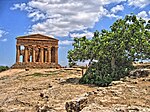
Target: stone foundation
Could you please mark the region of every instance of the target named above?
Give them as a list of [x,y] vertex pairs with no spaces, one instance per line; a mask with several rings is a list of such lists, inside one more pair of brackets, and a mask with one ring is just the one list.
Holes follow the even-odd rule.
[[39,62],[35,63],[28,63],[22,62],[24,63],[16,63],[10,67],[13,69],[19,69],[30,68],[34,68],[32,69],[37,68],[41,68],[41,69],[45,68],[49,69],[47,68],[58,68],[62,67],[58,64],[52,63],[37,63]]

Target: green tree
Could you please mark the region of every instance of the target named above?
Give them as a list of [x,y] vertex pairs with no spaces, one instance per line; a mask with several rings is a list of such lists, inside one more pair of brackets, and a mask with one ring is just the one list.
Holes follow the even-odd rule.
[[[75,37],[73,47],[74,45],[74,49],[69,51],[68,54],[69,63],[73,62],[80,61],[90,60],[90,66],[80,81],[82,83],[89,83],[98,85],[102,86],[106,86],[113,80],[117,80],[126,75],[127,75],[130,70],[133,69],[132,63],[135,61],[150,59],[150,19],[147,23],[144,19],[140,18],[139,19],[134,15],[128,15],[123,19],[119,19],[115,22],[113,24],[110,28],[110,30],[105,30],[105,29],[100,32],[96,31],[94,34],[94,37],[90,40],[86,39],[86,37],[78,38],[76,38]],[[93,59],[98,61],[99,62],[91,63]]]

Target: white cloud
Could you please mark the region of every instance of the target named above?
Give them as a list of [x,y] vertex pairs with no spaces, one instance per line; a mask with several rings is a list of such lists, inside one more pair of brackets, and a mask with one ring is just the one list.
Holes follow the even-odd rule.
[[143,8],[146,6],[150,5],[150,0],[128,0],[128,4],[131,6],[133,6]]
[[124,10],[124,6],[122,5],[118,5],[116,6],[111,9],[112,14],[113,13],[118,13],[116,12],[120,11]]
[[7,41],[7,38],[5,38],[0,41],[5,42]]
[[146,20],[147,23],[149,19],[150,21],[150,16],[149,18],[148,13],[150,12],[142,11],[138,13],[137,16],[139,19],[140,17],[143,18],[145,20]]
[[5,31],[0,29],[0,41],[5,42],[7,41],[7,38],[3,38],[5,34],[6,35],[8,32]]
[[93,32],[85,31],[82,33],[72,33],[71,32],[70,37],[74,37],[72,38],[76,37],[80,38],[86,36],[88,38],[92,38],[94,36]]
[[150,11],[148,13],[150,16]]
[[5,31],[1,30],[0,31],[0,39],[5,33]]
[[147,18],[148,16],[148,15],[146,11],[142,11],[137,14],[138,17]]
[[0,38],[1,38],[9,32],[7,32],[5,31],[0,29]]
[[61,41],[60,39],[59,44],[60,45],[72,45],[74,41],[65,40]]
[[13,10],[20,9],[21,11],[25,11],[24,10],[28,12],[28,17],[31,18],[33,22],[44,19],[46,19],[46,16],[37,9],[34,8],[29,6],[29,5],[25,3],[20,3],[22,4],[14,4],[14,6],[9,9]]
[[31,17],[33,22],[37,21],[41,19],[42,21],[42,19],[46,19],[45,15],[44,14],[39,12],[40,11],[34,11],[36,12],[32,12],[28,14],[28,16],[30,19]]
[[90,61],[91,60],[85,60],[85,62],[81,62],[79,61],[78,60],[77,65],[82,66],[88,66],[88,65]]
[[[60,36],[68,36],[69,32],[80,31],[84,30],[88,28],[93,28],[96,22],[98,22],[101,17],[105,16],[109,17],[113,17],[117,18],[119,17],[112,13],[110,14],[108,10],[103,7],[106,5],[112,3],[119,3],[126,0],[79,0],[33,0],[26,3],[18,4],[14,4],[14,6],[10,9],[14,10],[17,9],[24,10],[28,12],[28,17],[30,18],[35,22],[31,27],[29,31],[29,33],[40,33],[49,35]],[[42,20],[42,22],[40,21],[38,20]],[[117,11],[117,9],[114,10]],[[118,11],[120,10],[119,8]]]
[[25,3],[20,3],[22,4],[14,4],[14,7],[9,8],[12,10],[14,10],[18,9],[23,10],[28,9],[25,7],[27,7]]

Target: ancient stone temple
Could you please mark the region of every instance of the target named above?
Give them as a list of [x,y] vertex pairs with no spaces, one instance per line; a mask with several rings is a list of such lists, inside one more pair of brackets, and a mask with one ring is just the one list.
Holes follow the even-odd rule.
[[11,67],[14,68],[46,68],[59,67],[60,65],[58,63],[58,40],[52,37],[46,36],[39,34],[34,34],[32,35],[22,36],[15,38],[17,39],[16,46],[16,63]]

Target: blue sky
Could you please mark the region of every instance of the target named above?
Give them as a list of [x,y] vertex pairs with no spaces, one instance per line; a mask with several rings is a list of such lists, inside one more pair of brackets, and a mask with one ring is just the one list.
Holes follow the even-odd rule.
[[139,17],[141,17],[147,20],[150,19],[150,0],[0,0],[0,65],[6,65],[10,66],[15,63],[16,53],[15,55],[16,51],[15,47],[16,43],[15,37],[22,35],[26,35],[36,33],[40,33],[46,35],[52,35],[59,40],[59,63],[63,66],[67,65],[67,54],[68,50],[72,49],[72,43],[74,37],[78,37],[87,36],[87,38],[91,38],[95,30],[108,29],[116,19],[120,18],[124,18],[125,15],[132,13],[136,14]]

